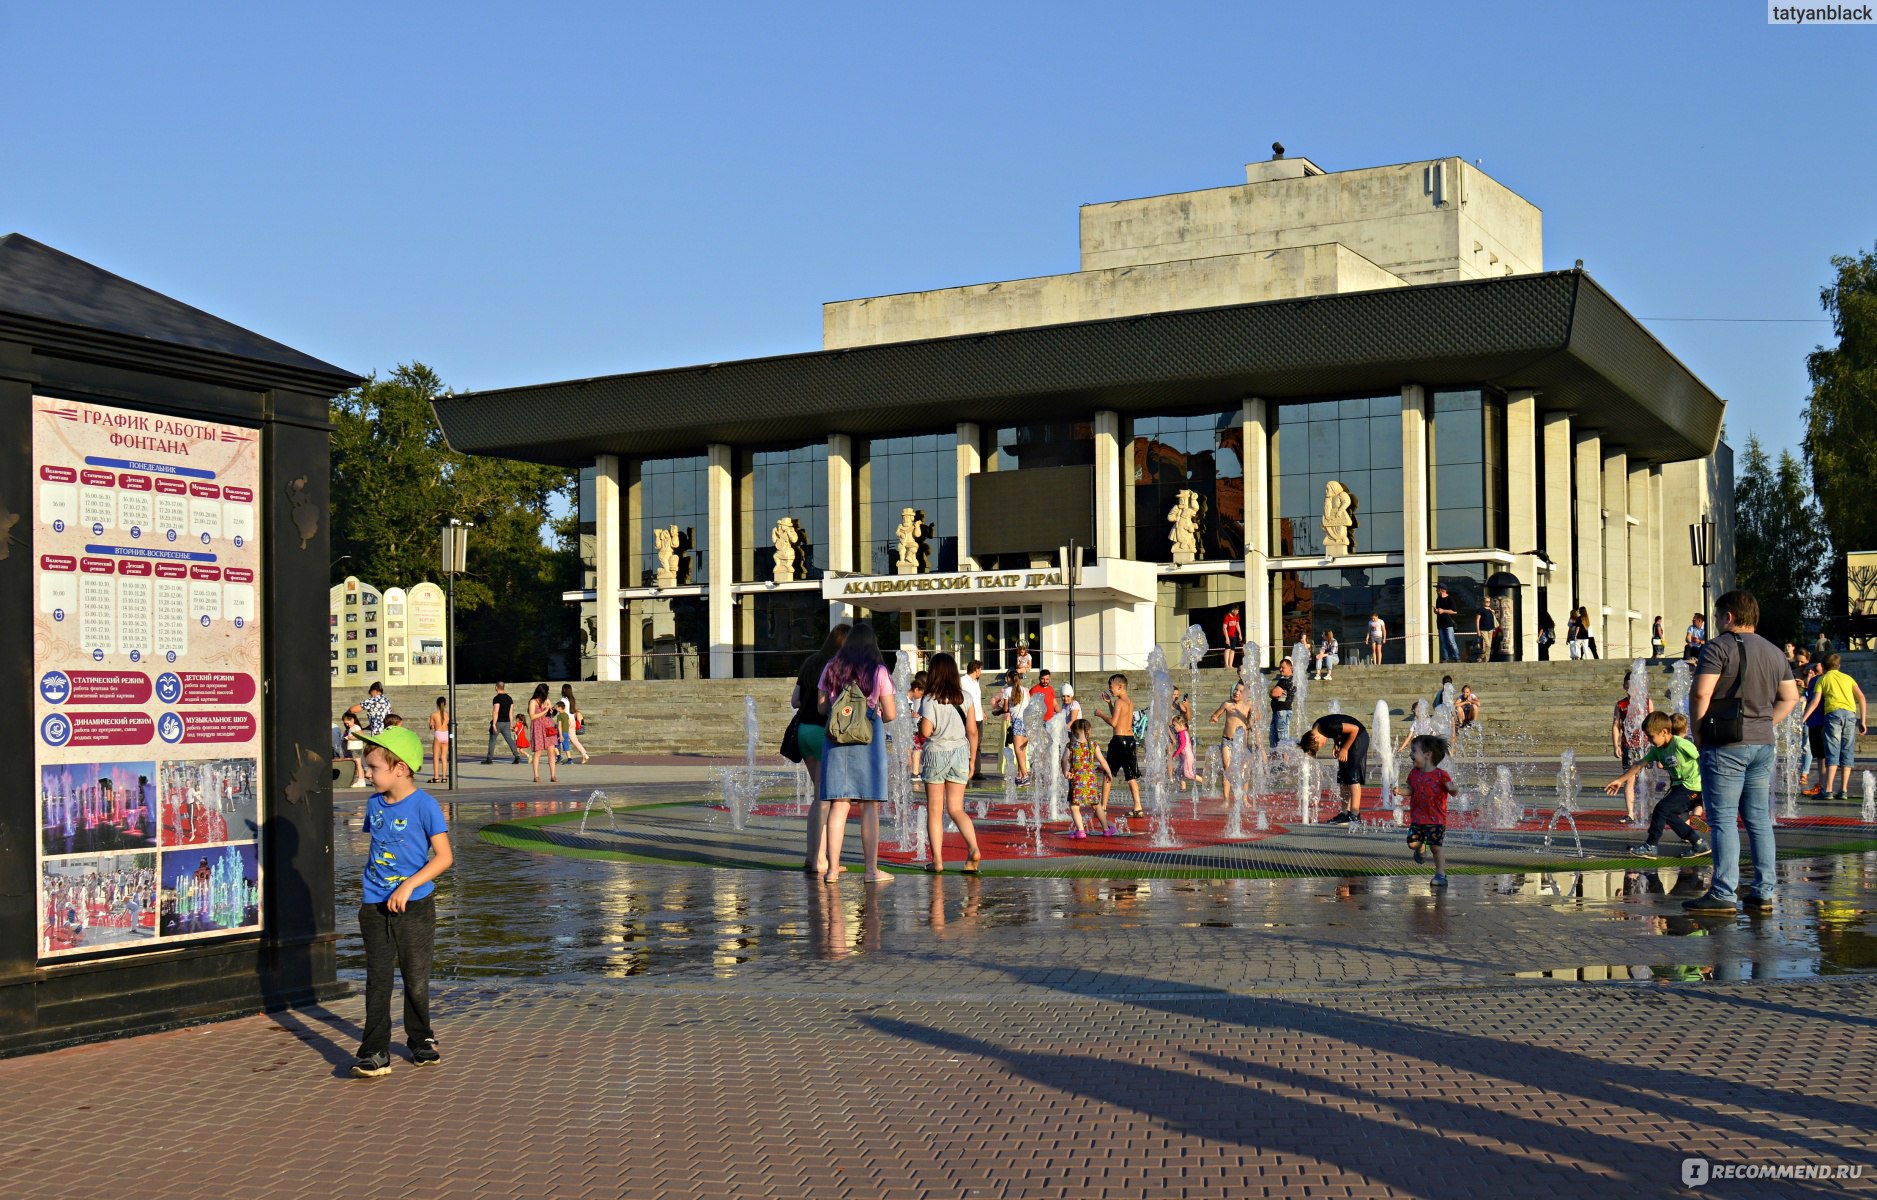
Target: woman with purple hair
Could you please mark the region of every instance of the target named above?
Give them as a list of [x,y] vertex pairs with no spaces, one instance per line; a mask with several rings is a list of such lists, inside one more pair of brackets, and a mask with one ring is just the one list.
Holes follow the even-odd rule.
[[855,685],[864,697],[873,735],[866,744],[837,744],[830,740],[823,753],[819,798],[826,803],[823,845],[827,866],[824,882],[837,882],[841,873],[841,847],[850,804],[862,805],[862,839],[866,883],[889,883],[892,877],[879,869],[880,803],[887,799],[887,758],[884,722],[894,720],[897,714],[894,686],[879,652],[876,634],[869,622],[855,623],[842,647],[823,670],[817,688],[819,710],[829,715],[847,685]]

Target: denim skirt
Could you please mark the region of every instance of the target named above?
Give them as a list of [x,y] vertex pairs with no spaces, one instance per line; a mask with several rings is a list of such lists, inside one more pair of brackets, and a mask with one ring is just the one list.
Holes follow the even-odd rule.
[[819,797],[824,800],[837,799],[883,801],[887,799],[887,746],[884,726],[878,713],[869,709],[872,731],[871,741],[864,745],[841,745],[829,740],[823,750]]

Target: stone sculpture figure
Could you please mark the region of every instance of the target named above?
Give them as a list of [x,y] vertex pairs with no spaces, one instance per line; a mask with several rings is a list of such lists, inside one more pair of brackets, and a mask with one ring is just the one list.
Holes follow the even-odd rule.
[[675,525],[653,529],[657,560],[657,565],[654,575],[654,586],[665,587],[676,586],[680,583],[684,565],[681,553],[683,539],[679,527]]
[[928,530],[923,511],[910,507],[902,508],[901,520],[895,531],[898,546],[896,573],[902,575],[921,574],[925,569],[929,553],[926,541]]
[[1326,485],[1324,506],[1321,524],[1325,557],[1336,558],[1353,552],[1353,530],[1356,524],[1354,513],[1356,499],[1339,481],[1331,480]]
[[798,563],[799,559],[798,549],[804,540],[801,527],[794,517],[783,517],[777,521],[772,532],[772,544],[775,552],[773,578],[776,583],[791,582],[799,577]]
[[1196,560],[1198,553],[1199,496],[1192,489],[1181,489],[1176,495],[1176,501],[1167,518],[1169,522],[1172,557],[1174,563],[1190,563]]

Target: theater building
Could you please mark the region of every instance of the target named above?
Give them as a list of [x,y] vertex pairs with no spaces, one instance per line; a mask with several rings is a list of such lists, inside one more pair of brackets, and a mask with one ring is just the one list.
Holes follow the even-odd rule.
[[[1004,664],[1019,645],[1060,670],[1074,641],[1078,669],[1138,668],[1156,643],[1176,662],[1181,635],[1197,624],[1217,646],[1226,612],[1241,609],[1246,637],[1268,647],[1332,629],[1353,650],[1375,612],[1389,627],[1388,661],[1435,660],[1435,587],[1449,586],[1469,632],[1487,580],[1514,581],[1510,651],[1535,658],[1540,615],[1587,607],[1606,658],[1647,652],[1652,617],[1678,632],[1703,602],[1687,526],[1708,519],[1719,524],[1715,593],[1731,579],[1731,454],[1719,438],[1725,404],[1584,270],[1543,270],[1539,209],[1458,157],[1338,172],[1284,156],[1248,166],[1243,184],[1081,207],[1080,269],[1072,273],[827,303],[820,351],[455,395],[436,406],[455,449],[578,467],[585,560],[583,673],[602,679],[790,675],[834,618],[870,618],[886,643]],[[1065,579],[1063,546],[1080,568]]]

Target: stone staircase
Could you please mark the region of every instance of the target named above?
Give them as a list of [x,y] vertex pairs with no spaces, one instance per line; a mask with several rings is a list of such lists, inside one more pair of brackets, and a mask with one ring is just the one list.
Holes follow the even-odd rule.
[[[1340,709],[1372,725],[1376,700],[1387,699],[1399,738],[1415,699],[1434,696],[1445,673],[1474,688],[1482,700],[1488,752],[1553,756],[1570,746],[1586,764],[1608,761],[1610,709],[1620,695],[1626,662],[1565,660],[1541,663],[1340,666],[1331,681],[1308,681],[1307,714],[1320,717],[1334,700]],[[760,755],[773,755],[790,715],[788,701],[792,680],[740,680],[577,682],[574,687],[589,726],[581,738],[591,753],[741,757],[744,744],[744,696],[757,698]],[[458,684],[464,757],[480,757],[485,745],[484,722],[493,688],[490,684]],[[1219,668],[1201,670],[1195,712],[1201,746],[1217,739],[1206,718],[1227,693],[1235,675]],[[391,689],[393,709],[421,730],[440,688]],[[1078,694],[1092,719],[1106,681],[1105,673],[1082,672],[1075,679]],[[1669,686],[1669,663],[1649,667],[1650,693],[1661,707]],[[1151,691],[1145,672],[1129,672],[1134,695],[1144,703]],[[1003,721],[992,717],[985,730],[986,746],[1002,745]],[[534,685],[519,682],[509,688],[521,712]],[[356,698],[334,695],[334,715]],[[1174,684],[1186,688],[1186,672],[1173,671]],[[996,685],[986,676],[987,705]],[[549,689],[557,698],[561,684],[556,680]],[[1098,735],[1105,737],[1106,727],[1097,722]]]

